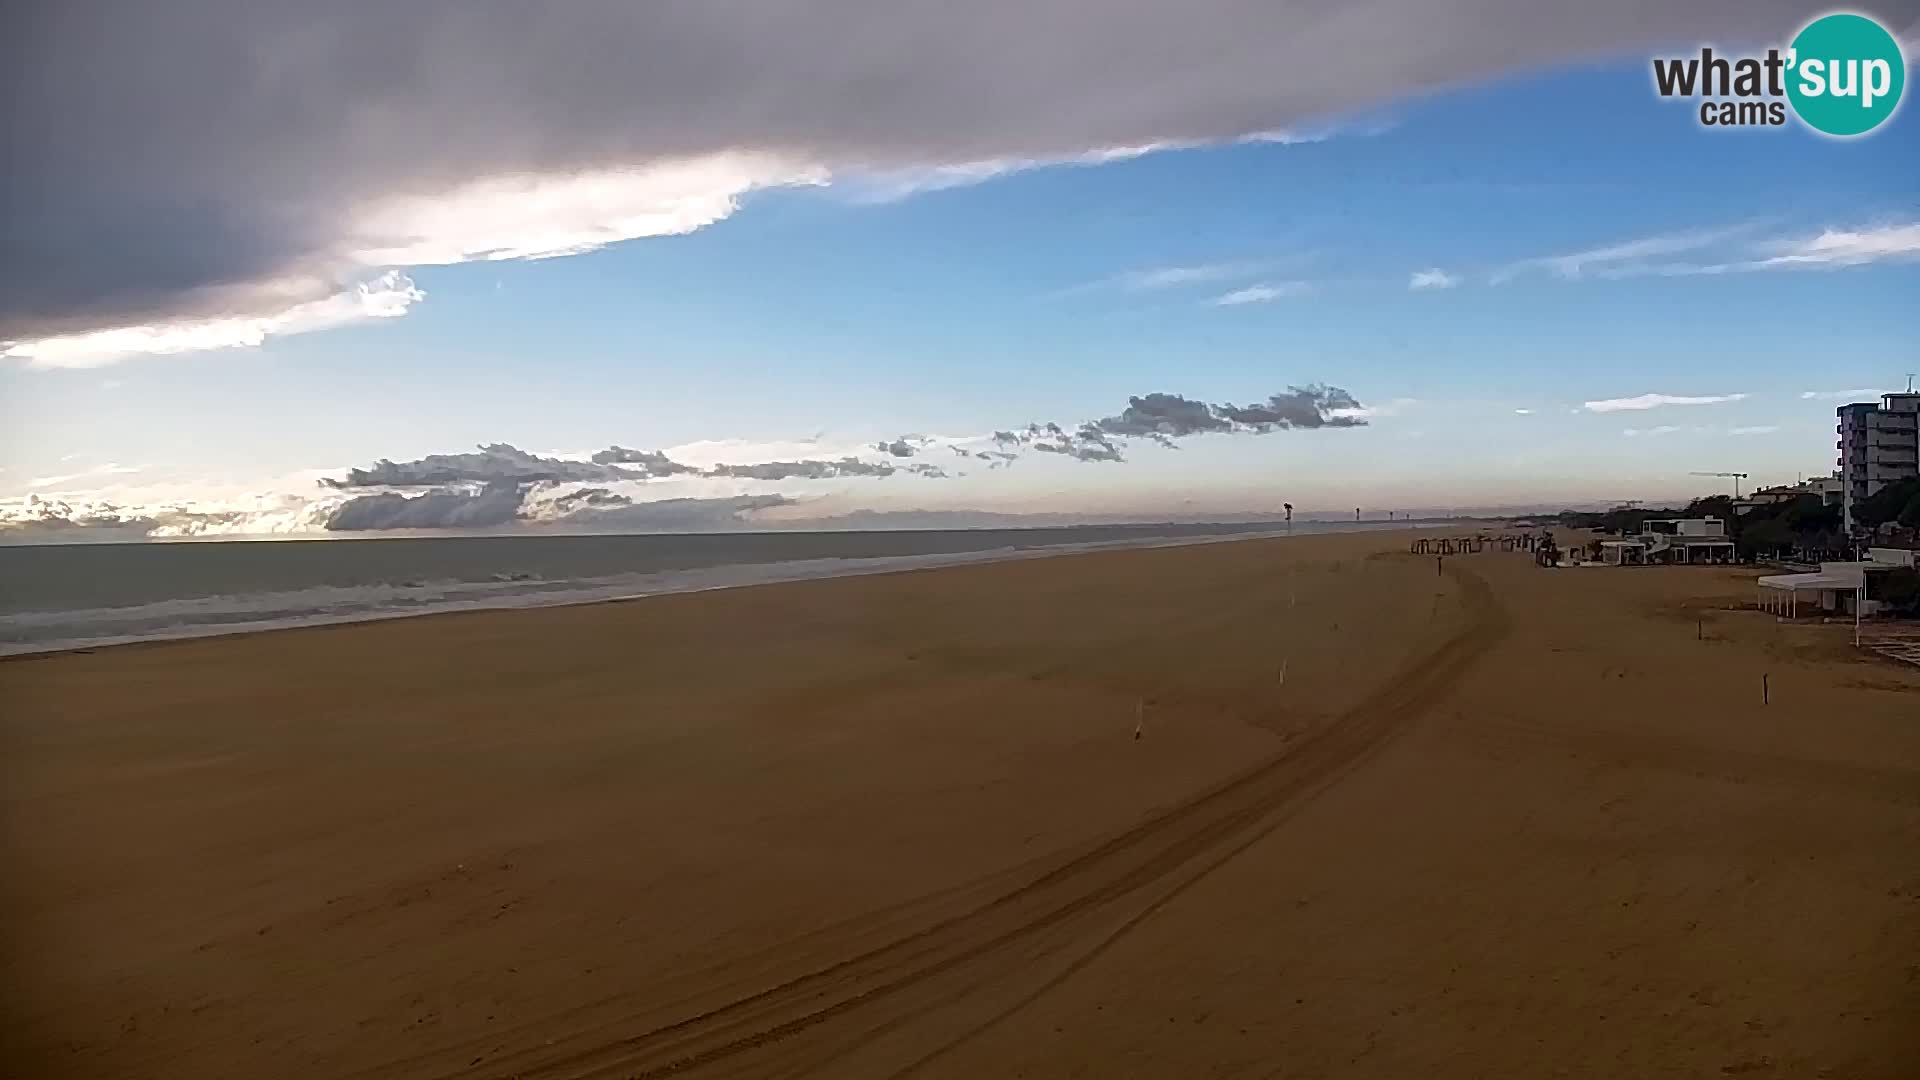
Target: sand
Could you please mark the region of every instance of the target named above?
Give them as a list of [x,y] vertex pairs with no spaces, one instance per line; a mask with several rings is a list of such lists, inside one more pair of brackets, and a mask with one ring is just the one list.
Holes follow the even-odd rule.
[[1522,553],[1414,559],[1403,536],[1379,533],[1110,552],[548,610],[463,614],[0,662],[6,1075],[113,1077],[1896,1077],[1920,1076],[1920,670],[1853,653],[1848,626],[1786,625],[1750,610],[1751,573],[1723,568],[1540,570]]

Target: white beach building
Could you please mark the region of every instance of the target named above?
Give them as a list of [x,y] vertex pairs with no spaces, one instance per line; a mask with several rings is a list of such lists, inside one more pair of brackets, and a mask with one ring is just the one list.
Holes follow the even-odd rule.
[[1914,552],[1895,549],[1870,549],[1868,560],[1820,563],[1817,572],[1763,576],[1757,580],[1757,607],[1790,618],[1805,614],[1854,614],[1857,604],[1860,615],[1873,615],[1880,606],[1879,601],[1865,598],[1872,588],[1867,579],[1871,575],[1914,565]]
[[1616,541],[1602,541],[1601,558],[1606,565],[1678,565],[1732,563],[1736,558],[1735,544],[1727,538],[1724,520],[1713,517],[1677,519],[1648,519],[1641,523],[1641,532]]

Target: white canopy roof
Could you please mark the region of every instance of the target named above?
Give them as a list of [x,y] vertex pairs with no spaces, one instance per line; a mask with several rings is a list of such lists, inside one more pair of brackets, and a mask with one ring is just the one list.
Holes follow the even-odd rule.
[[1862,579],[1857,573],[1852,575],[1841,573],[1810,573],[1764,576],[1758,579],[1758,584],[1762,587],[1794,591],[1803,590],[1853,590],[1861,587]]

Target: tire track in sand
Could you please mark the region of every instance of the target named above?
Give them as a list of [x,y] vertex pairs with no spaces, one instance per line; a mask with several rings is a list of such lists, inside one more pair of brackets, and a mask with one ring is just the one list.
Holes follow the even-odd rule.
[[1484,579],[1456,564],[1446,571],[1462,588],[1464,624],[1327,727],[1250,770],[1078,855],[997,897],[869,950],[678,1020],[621,1034],[616,1026],[564,1035],[538,1048],[492,1056],[454,1074],[549,1078],[629,1077],[637,1080],[723,1072],[729,1075],[802,1074],[929,1018],[947,1021],[923,1040],[938,1045],[892,1073],[906,1076],[1007,1017],[1078,971],[1159,908],[1266,835],[1315,794],[1354,770],[1449,693],[1470,666],[1508,631],[1508,617]]

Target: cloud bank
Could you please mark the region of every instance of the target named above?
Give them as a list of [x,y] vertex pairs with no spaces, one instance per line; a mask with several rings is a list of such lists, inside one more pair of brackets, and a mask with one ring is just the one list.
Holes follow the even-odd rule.
[[476,492],[434,491],[412,496],[393,493],[360,496],[347,501],[329,513],[324,526],[328,531],[363,531],[400,529],[481,528],[507,525],[518,518],[526,489],[511,482],[497,481]]
[[1369,413],[1350,392],[1320,383],[1303,387],[1292,387],[1261,402],[1246,405],[1212,404],[1174,394],[1159,392],[1130,397],[1126,408],[1119,413],[1068,429],[1055,422],[1033,423],[1023,429],[994,431],[992,441],[1004,451],[1024,448],[1090,462],[1123,462],[1125,453],[1115,439],[1144,439],[1172,449],[1180,439],[1207,434],[1242,433],[1261,434],[1290,429],[1365,427]]
[[234,535],[305,534],[323,527],[328,507],[300,497],[286,495],[245,500],[244,504],[213,507],[174,504],[155,506],[130,506],[110,499],[52,498],[31,494],[23,499],[0,506],[0,543],[18,542],[37,543],[114,542]]
[[1626,0],[1542,10],[1531,0],[1414,0],[1156,3],[1145,0],[999,0],[933,5],[847,0],[651,4],[581,0],[556,13],[510,0],[427,0],[401,5],[315,5],[294,0],[210,0],[185,6],[114,0],[79,5],[30,0],[12,9],[0,56],[8,77],[9,176],[0,190],[0,353],[38,365],[98,363],[130,354],[240,345],[348,319],[398,315],[420,296],[386,271],[470,260],[558,257],[634,238],[690,232],[731,215],[756,192],[856,175],[916,175],[968,183],[1034,162],[1094,162],[1284,130],[1422,92],[1502,74],[1674,43],[1783,35],[1819,6],[1792,0]]
[[[1103,464],[1126,461],[1126,441],[1140,440],[1171,448],[1186,438],[1364,426],[1372,416],[1389,415],[1399,402],[1370,410],[1343,388],[1317,384],[1292,387],[1251,404],[1211,403],[1163,392],[1132,396],[1117,413],[1071,426],[1049,421],[962,438],[910,434],[869,444],[879,458],[844,456],[691,465],[661,450],[641,450],[615,444],[581,459],[535,454],[505,442],[406,460],[384,459],[318,480],[319,496],[282,495],[244,507],[127,507],[106,501],[73,501],[30,495],[21,503],[0,503],[0,541],[103,538],[125,539],[229,533],[547,528],[618,530],[692,530],[750,525],[754,513],[795,502],[793,491],[751,493],[715,498],[645,498],[648,486],[689,480],[801,485],[824,481],[905,476],[934,481],[951,477],[945,466],[911,459],[926,447],[945,446],[963,467],[983,463],[988,471],[1005,468],[1028,453]],[[105,474],[136,470],[111,464],[93,471]]]
[[[405,463],[382,459],[369,468],[352,468],[344,477],[323,482],[335,488],[377,487],[416,487],[470,483],[530,484],[539,482],[628,480],[686,471],[661,455],[644,455],[618,447],[596,454],[590,462],[540,457],[503,442],[480,447],[475,453],[435,454]],[[627,464],[615,465],[601,460],[610,454]]]

